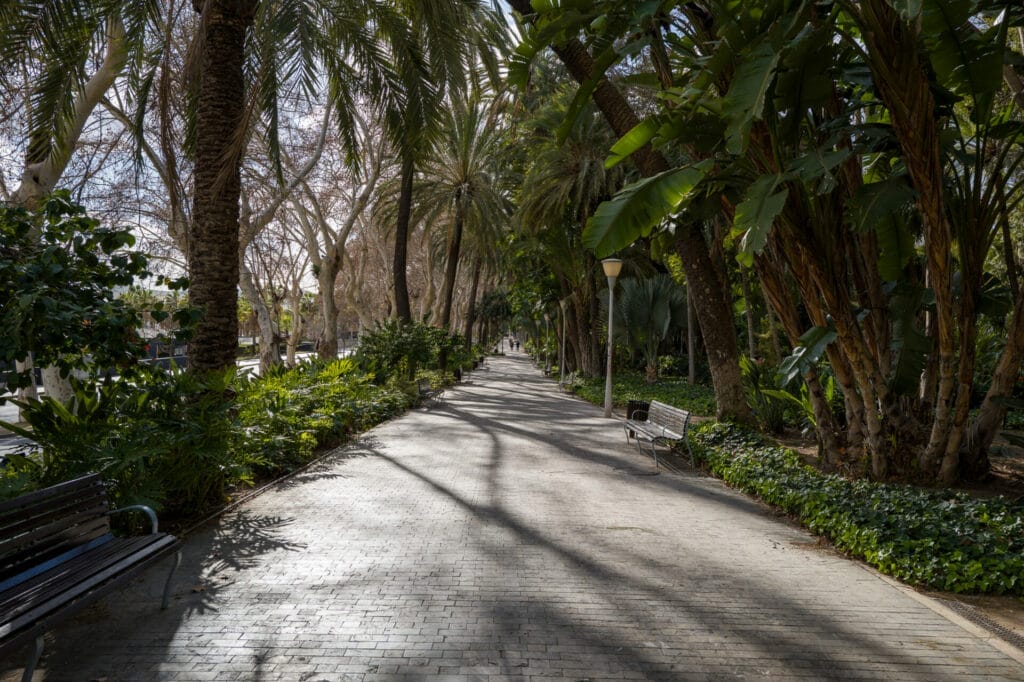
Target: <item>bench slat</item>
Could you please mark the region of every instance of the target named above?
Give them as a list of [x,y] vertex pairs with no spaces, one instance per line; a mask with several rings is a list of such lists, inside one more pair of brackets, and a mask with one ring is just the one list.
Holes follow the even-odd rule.
[[84,513],[77,516],[80,522],[71,527],[49,526],[16,539],[10,548],[0,558],[0,580],[6,580],[11,576],[20,573],[28,567],[35,565],[63,553],[76,546],[87,543],[110,532],[109,519],[105,515],[99,516],[93,513]]
[[105,497],[106,495],[100,476],[96,474],[88,474],[88,475],[39,490],[28,493],[12,499],[0,502],[0,519],[4,519],[12,510],[21,510],[35,506],[40,503],[67,496],[80,494],[80,491],[92,490],[97,491]]
[[[109,549],[104,544],[102,562],[96,563],[97,558],[91,552],[54,570],[55,576],[45,576],[45,582],[51,589],[43,590],[43,585],[36,585],[17,596],[22,600],[12,607],[9,599],[5,599],[6,608],[0,630],[0,637],[6,637],[20,629],[31,625],[108,580],[124,573],[134,565],[139,569],[150,558],[154,559],[177,543],[177,539],[170,535],[159,534],[152,536],[143,536],[109,544],[116,544],[121,546]],[[74,574],[73,567],[88,569],[91,573],[86,577]],[[140,547],[141,540],[148,542]]]
[[[12,652],[26,642],[36,638],[37,645],[25,671],[24,678],[31,677],[41,650],[39,636],[60,621],[89,604],[176,548],[179,540],[165,532],[127,538],[116,538],[110,533],[109,502],[105,487],[99,474],[92,474],[0,503],[0,656]],[[167,608],[171,579],[168,575],[162,605]]]

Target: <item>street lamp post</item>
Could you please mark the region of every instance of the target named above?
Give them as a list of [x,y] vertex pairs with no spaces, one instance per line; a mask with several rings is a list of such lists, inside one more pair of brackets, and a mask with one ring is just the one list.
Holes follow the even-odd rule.
[[566,336],[566,303],[564,299],[559,302],[562,325],[562,333],[560,347],[559,363],[560,373],[560,378],[559,385],[560,389],[564,389],[565,377],[565,366],[566,356],[565,352]]
[[616,279],[622,270],[622,260],[614,258],[602,259],[603,271],[607,278],[609,291],[608,310],[608,329],[605,396],[604,405],[604,417],[612,417],[612,391],[613,323],[614,289]]
[[543,316],[545,323],[544,348],[545,367],[544,370],[545,375],[549,375],[551,368],[549,345],[549,332],[550,314],[544,311]]

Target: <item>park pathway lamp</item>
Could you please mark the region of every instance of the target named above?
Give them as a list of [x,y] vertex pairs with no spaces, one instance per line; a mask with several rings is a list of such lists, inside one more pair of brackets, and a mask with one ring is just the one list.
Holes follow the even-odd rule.
[[543,314],[543,318],[545,322],[544,349],[545,366],[544,371],[545,375],[549,375],[551,368],[551,361],[549,347],[549,338],[550,314],[546,310]]
[[565,354],[566,334],[566,299],[559,301],[562,326],[562,334],[560,344],[559,364],[560,374],[559,388],[564,390],[565,380],[565,362],[566,358]]
[[622,269],[622,260],[614,258],[602,259],[602,266],[608,282],[609,297],[608,302],[608,331],[605,396],[604,403],[604,417],[612,417],[612,385],[613,327],[614,284]]

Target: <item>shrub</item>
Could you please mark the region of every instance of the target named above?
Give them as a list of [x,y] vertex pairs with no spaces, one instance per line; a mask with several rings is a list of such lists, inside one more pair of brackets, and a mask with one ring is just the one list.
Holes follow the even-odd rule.
[[962,492],[924,490],[907,486],[848,480],[832,475],[826,475],[801,463],[794,452],[766,444],[760,437],[725,423],[705,424],[693,430],[694,453],[717,475],[734,487],[755,495],[799,518],[809,529],[828,538],[836,547],[868,562],[881,571],[911,583],[954,592],[982,592],[1024,595],[1024,504],[1000,498],[979,501]]
[[324,363],[318,360],[302,364],[295,369],[278,371],[240,384],[237,402],[238,416],[246,447],[254,458],[257,472],[263,474],[279,474],[299,467],[311,460],[319,447],[338,444],[346,435],[368,428],[401,412],[411,404],[408,396],[394,385],[377,386],[370,375],[361,372],[353,360],[342,359]]
[[5,427],[35,441],[38,451],[32,455],[16,454],[8,456],[3,482],[3,493],[9,496],[31,489],[50,485],[91,472],[100,473],[107,482],[115,505],[144,504],[160,508],[169,503],[182,510],[200,511],[222,501],[226,484],[249,479],[248,460],[233,453],[235,435],[225,390],[231,375],[210,376],[204,382],[191,374],[140,366],[130,380],[124,377],[106,382],[73,382],[75,396],[68,407],[46,396],[38,401],[18,402],[30,431],[5,423]]
[[278,369],[256,379],[238,378],[233,371],[200,379],[192,374],[144,367],[129,380],[123,378],[105,382],[75,382],[75,398],[68,408],[49,398],[21,404],[31,430],[4,424],[35,442],[35,453],[9,455],[0,480],[0,497],[10,497],[94,471],[103,475],[116,506],[141,503],[191,518],[223,503],[230,486],[251,484],[256,476],[279,475],[308,463],[320,448],[337,444],[345,437],[396,415],[411,404],[411,398],[394,386],[378,386],[349,359],[327,363],[311,362],[290,370]]
[[374,330],[361,336],[359,347],[355,356],[360,368],[372,375],[376,383],[383,384],[393,379],[412,381],[420,369],[439,369],[442,361],[446,361],[448,370],[471,368],[474,356],[466,347],[464,338],[459,334],[419,322],[401,323],[395,320],[389,320],[378,324]]

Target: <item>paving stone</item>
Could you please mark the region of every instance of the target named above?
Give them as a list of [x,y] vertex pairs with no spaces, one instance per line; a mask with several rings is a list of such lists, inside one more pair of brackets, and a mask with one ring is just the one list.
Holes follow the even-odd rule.
[[[738,678],[916,680],[1023,680],[1024,665],[932,611],[854,562],[818,547],[813,537],[775,517],[762,505],[699,475],[654,472],[651,460],[626,443],[619,422],[602,418],[600,409],[565,395],[521,358],[493,359],[467,383],[447,391],[445,402],[395,419],[188,538],[169,611],[157,608],[167,566],[160,566],[52,632],[37,680],[330,680],[733,680]],[[19,679],[21,654],[0,667],[2,682]]]

